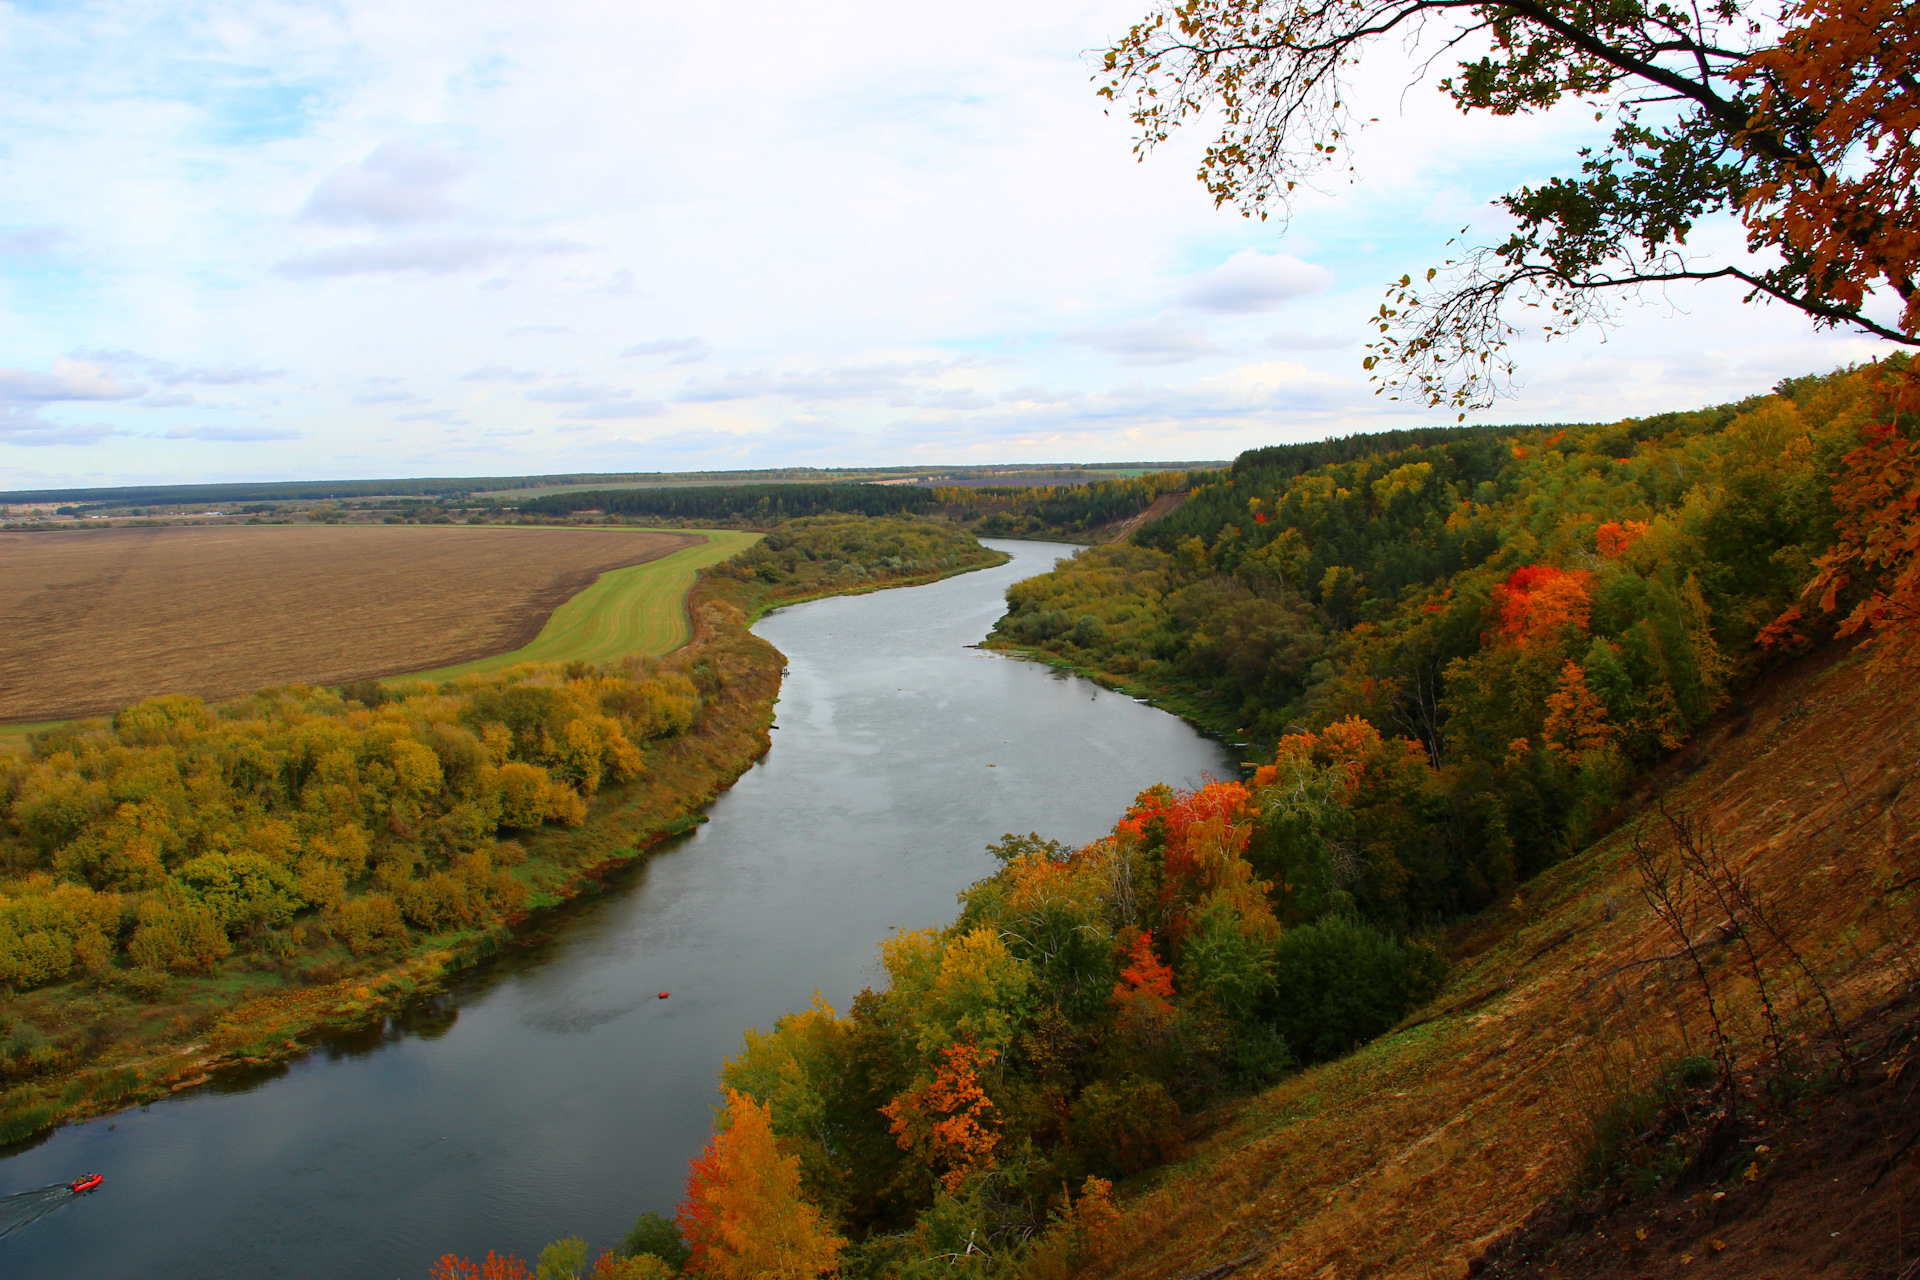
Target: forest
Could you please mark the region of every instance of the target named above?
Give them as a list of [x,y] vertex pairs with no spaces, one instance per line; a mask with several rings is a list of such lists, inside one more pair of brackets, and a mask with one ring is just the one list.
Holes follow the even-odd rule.
[[[722,1068],[715,1132],[673,1221],[651,1213],[597,1263],[594,1276],[1066,1276],[1093,1256],[1118,1217],[1113,1185],[1178,1153],[1186,1116],[1368,1041],[1432,998],[1445,978],[1444,927],[1514,891],[1602,830],[1630,784],[1781,663],[1837,633],[1873,632],[1877,663],[1911,663],[1920,611],[1920,452],[1911,435],[1920,386],[1900,360],[1793,381],[1739,404],[1603,425],[1410,433],[1256,452],[1197,490],[1178,519],[1011,587],[1002,639],[1126,687],[1188,697],[1223,726],[1264,740],[1249,778],[1144,792],[1107,836],[1081,848],[1010,833],[992,849],[1003,868],[963,892],[952,924],[895,935],[879,947],[885,981],[840,1012],[819,1003],[753,1032]],[[453,1256],[436,1275],[482,1274]]]
[[950,572],[995,562],[1002,557],[979,546],[972,538],[939,521],[896,518],[870,521],[839,516],[815,516],[791,520],[770,531],[755,544],[714,569],[714,575],[780,587],[780,600],[817,591],[857,589],[864,582],[882,583],[895,576]]
[[[1785,381],[1773,394],[1713,408],[1586,427],[1438,430],[1365,454],[1363,439],[1256,452],[1125,545],[1090,549],[1048,575],[1014,586],[996,640],[1165,699],[1216,731],[1269,752],[1292,735],[1355,719],[1417,749],[1382,788],[1380,813],[1410,824],[1391,840],[1368,819],[1346,835],[1367,871],[1341,887],[1370,915],[1408,925],[1475,908],[1585,839],[1636,773],[1678,746],[1774,663],[1825,632],[1810,622],[1805,635],[1773,625],[1794,606],[1847,515],[1834,486],[1855,493],[1863,429],[1886,417],[1907,363],[1899,356],[1885,365]],[[1309,914],[1328,896],[1326,874],[1281,855],[1264,867]]]
[[[540,854],[560,832],[580,833],[566,857],[632,857],[634,836],[594,817],[605,795],[649,784],[682,808],[654,816],[670,830],[765,747],[766,705],[742,703],[743,690],[777,687],[778,654],[740,627],[750,613],[786,600],[936,577],[1000,559],[951,524],[839,514],[797,521],[711,573],[709,638],[665,658],[632,656],[613,663],[542,662],[446,680],[366,681],[337,688],[289,684],[215,706],[182,694],[148,698],[104,719],[70,721],[33,735],[26,753],[0,752],[0,988],[14,996],[0,1020],[0,1133],[16,1138],[110,1086],[90,1077],[49,1102],[47,1084],[108,1059],[145,1037],[176,1037],[202,1028],[231,987],[263,983],[294,991],[375,974],[419,951],[486,937],[563,897],[579,868]],[[691,741],[721,715],[741,722],[707,746]]]
[[1085,484],[1068,485],[959,487],[935,486],[932,494],[941,511],[966,524],[981,536],[1020,536],[1077,535],[1142,514],[1162,494],[1183,492],[1212,474],[1166,471],[1129,478],[1091,481]]
[[519,507],[523,515],[553,518],[588,511],[603,511],[611,516],[726,521],[771,522],[831,512],[863,514],[870,517],[925,512],[935,501],[929,490],[922,486],[818,483],[772,483],[674,488],[566,492],[530,499]]

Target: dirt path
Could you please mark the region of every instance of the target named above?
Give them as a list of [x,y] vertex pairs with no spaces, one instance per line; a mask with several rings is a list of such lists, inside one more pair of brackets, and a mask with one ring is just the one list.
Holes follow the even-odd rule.
[[1136,515],[1098,530],[1095,540],[1096,545],[1123,541],[1140,528],[1173,512],[1183,505],[1189,496],[1186,491],[1172,493],[1164,493],[1155,498],[1148,508]]

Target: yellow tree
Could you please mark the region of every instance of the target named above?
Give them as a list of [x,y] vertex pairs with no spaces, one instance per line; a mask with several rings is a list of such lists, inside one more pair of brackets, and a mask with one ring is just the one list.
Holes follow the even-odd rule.
[[770,1108],[729,1088],[722,1121],[706,1151],[691,1165],[687,1198],[676,1219],[692,1251],[687,1268],[695,1274],[730,1280],[806,1280],[838,1274],[838,1255],[847,1242],[833,1233],[820,1210],[805,1200],[800,1191],[799,1158],[781,1153],[774,1137]]

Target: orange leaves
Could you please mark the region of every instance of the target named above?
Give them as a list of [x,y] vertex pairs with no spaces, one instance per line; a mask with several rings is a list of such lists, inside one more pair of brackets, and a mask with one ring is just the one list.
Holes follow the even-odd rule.
[[1255,810],[1248,787],[1238,782],[1213,782],[1193,792],[1177,792],[1163,785],[1141,793],[1126,816],[1114,827],[1115,836],[1162,839],[1162,864],[1165,874],[1160,903],[1169,939],[1177,947],[1187,927],[1190,910],[1212,892],[1235,889],[1236,871],[1250,874],[1242,857],[1252,833]]
[[1648,533],[1649,525],[1646,521],[1609,521],[1602,524],[1595,531],[1597,549],[1602,557],[1615,560],[1629,547]]
[[932,1080],[898,1096],[881,1110],[890,1121],[890,1131],[901,1149],[916,1152],[929,1167],[943,1170],[940,1181],[949,1193],[957,1193],[968,1174],[994,1168],[993,1151],[1000,1139],[997,1111],[979,1083],[979,1068],[992,1062],[997,1055],[962,1042],[945,1048]]
[[[1920,444],[1902,435],[1895,425],[1881,423],[1862,430],[1863,443],[1844,457],[1846,469],[1831,491],[1841,511],[1836,546],[1821,558],[1805,593],[1825,612],[1837,609],[1840,594],[1857,581],[1866,586],[1866,594],[1841,623],[1840,633],[1847,636],[1869,627],[1875,632],[1876,664],[1920,665],[1920,568]],[[1920,411],[1920,378],[1904,369],[1882,379],[1885,408],[1896,423],[1904,412],[1910,423]],[[1801,612],[1796,608],[1784,614],[1763,633],[1763,642],[1776,643],[1790,636]]]
[[1739,78],[1760,83],[1752,134],[1791,138],[1810,153],[1784,162],[1750,189],[1743,212],[1752,239],[1782,244],[1806,256],[1811,293],[1857,309],[1876,280],[1884,280],[1907,300],[1897,327],[1910,336],[1920,329],[1920,292],[1913,287],[1920,268],[1920,86],[1920,11],[1902,0],[1803,0],[1788,17],[1795,24],[1776,47],[1753,54]]
[[1158,958],[1153,949],[1151,936],[1144,931],[1136,934],[1131,946],[1122,950],[1130,962],[1121,972],[1113,992],[1116,1001],[1139,997],[1164,1003],[1171,1002],[1175,994],[1172,969]]
[[692,1273],[730,1280],[804,1280],[837,1273],[838,1255],[846,1240],[833,1235],[822,1213],[800,1195],[799,1157],[780,1154],[773,1132],[770,1108],[731,1089],[727,1090],[726,1126],[690,1166],[686,1198],[676,1220],[692,1251],[687,1267]]
[[1592,574],[1583,570],[1564,570],[1546,565],[1530,565],[1514,571],[1504,582],[1493,587],[1492,599],[1497,615],[1497,633],[1510,641],[1528,647],[1551,645],[1560,642],[1570,628],[1585,633],[1590,617],[1590,593]]
[[430,1271],[430,1280],[534,1280],[534,1274],[527,1264],[512,1255],[500,1255],[490,1250],[483,1263],[477,1265],[453,1254],[443,1255]]
[[1163,785],[1141,793],[1127,813],[1115,826],[1115,833],[1143,836],[1156,829],[1162,832],[1169,848],[1185,846],[1192,827],[1218,821],[1230,826],[1251,816],[1248,790],[1238,782],[1213,782],[1193,792],[1176,792]]
[[1548,749],[1577,759],[1590,752],[1606,749],[1618,734],[1609,721],[1604,703],[1587,687],[1585,670],[1577,663],[1569,661],[1564,664],[1557,690],[1547,700],[1548,713],[1543,732]]

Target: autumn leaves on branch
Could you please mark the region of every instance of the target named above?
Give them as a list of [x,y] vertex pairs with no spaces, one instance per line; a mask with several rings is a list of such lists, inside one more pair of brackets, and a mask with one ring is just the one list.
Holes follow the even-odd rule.
[[[1199,168],[1215,200],[1261,217],[1286,210],[1292,191],[1349,155],[1357,89],[1351,71],[1382,36],[1465,59],[1436,85],[1461,111],[1508,115],[1546,111],[1571,100],[1614,122],[1608,142],[1567,157],[1572,172],[1500,198],[1515,227],[1502,243],[1463,249],[1419,278],[1411,270],[1389,288],[1365,362],[1382,392],[1466,411],[1487,406],[1515,372],[1508,348],[1527,322],[1549,338],[1610,319],[1618,299],[1679,282],[1728,280],[1815,321],[1920,346],[1920,144],[1920,8],[1901,0],[1798,0],[1782,15],[1749,0],[1685,7],[1649,0],[1308,0],[1194,0],[1161,6],[1106,52],[1099,93],[1126,106],[1143,152],[1202,115],[1221,125]],[[1695,248],[1699,223],[1718,214],[1740,220],[1750,253],[1742,258]],[[1876,289],[1899,300],[1896,317],[1873,304]]]

